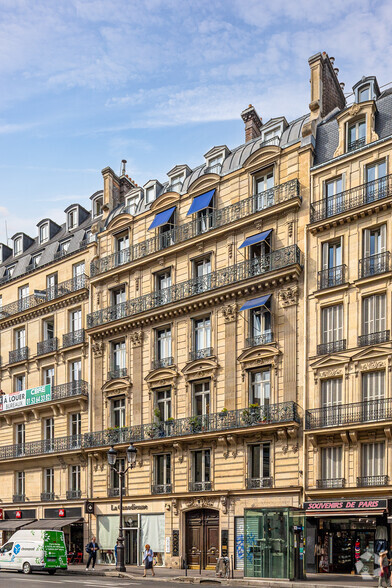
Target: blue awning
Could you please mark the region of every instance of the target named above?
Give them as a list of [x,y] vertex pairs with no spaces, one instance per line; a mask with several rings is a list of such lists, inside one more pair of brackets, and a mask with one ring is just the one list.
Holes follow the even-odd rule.
[[246,310],[266,305],[267,301],[268,302],[272,295],[270,294],[263,296],[258,298],[252,299],[246,302],[240,309],[240,311]]
[[175,206],[171,208],[161,212],[157,214],[149,227],[148,231],[149,230],[156,228],[163,225],[167,223],[172,215],[176,208]]
[[210,204],[215,192],[215,188],[205,193],[194,198],[192,203],[187,213],[187,216],[200,211],[208,207]]
[[240,245],[239,249],[245,247],[247,247],[260,242],[265,241],[272,231],[272,229],[263,232],[249,237]]

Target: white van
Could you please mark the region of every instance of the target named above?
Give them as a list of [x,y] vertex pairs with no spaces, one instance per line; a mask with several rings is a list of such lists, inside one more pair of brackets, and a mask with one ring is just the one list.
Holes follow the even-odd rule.
[[21,529],[15,532],[6,544],[0,548],[0,569],[17,570],[27,574],[33,571],[48,571],[49,574],[55,574],[57,569],[67,569],[67,555],[63,532],[51,530]]

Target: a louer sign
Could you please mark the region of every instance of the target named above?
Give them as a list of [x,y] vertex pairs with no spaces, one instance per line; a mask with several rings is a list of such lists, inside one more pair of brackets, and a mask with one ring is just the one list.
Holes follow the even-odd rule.
[[50,401],[52,397],[52,393],[51,384],[40,386],[22,391],[0,396],[0,412],[22,407],[29,406],[44,402]]

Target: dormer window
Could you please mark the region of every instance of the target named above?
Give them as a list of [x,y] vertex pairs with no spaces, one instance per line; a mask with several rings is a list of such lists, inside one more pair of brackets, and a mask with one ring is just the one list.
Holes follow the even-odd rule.
[[38,254],[32,257],[31,262],[31,264],[32,268],[36,268],[38,265],[41,259],[42,255],[41,253]]
[[223,161],[223,153],[219,155],[208,160],[207,169],[206,168],[207,173],[220,173],[221,168]]
[[280,132],[280,128],[278,127],[277,127],[265,132],[263,135],[263,142],[266,142],[271,140],[275,138],[275,137],[279,137]]
[[41,244],[47,242],[49,239],[49,224],[47,223],[40,227],[39,236],[39,240]]
[[366,119],[361,119],[357,121],[348,125],[347,142],[347,151],[352,151],[361,147],[365,145],[366,141]]
[[363,102],[367,101],[371,99],[370,94],[370,86],[366,86],[359,90],[358,97],[358,102]]
[[67,217],[67,222],[68,230],[72,230],[77,227],[77,210],[75,209],[73,209],[69,211]]
[[96,198],[93,203],[93,214],[94,218],[99,216],[102,214],[103,200],[103,196]]
[[66,241],[60,244],[60,250],[61,254],[65,255],[68,252],[70,244],[70,241]]
[[5,278],[8,279],[12,278],[15,270],[15,265],[10,266],[6,267],[4,275]]
[[177,175],[172,177],[170,186],[171,190],[178,191],[180,191],[184,180],[184,174],[179,174]]
[[136,212],[137,202],[134,198],[130,198],[126,200],[126,208],[125,212],[126,212],[131,215],[134,216]]
[[155,187],[153,186],[149,186],[151,187],[146,188],[145,193],[145,200],[146,204],[149,204],[155,200]]
[[14,240],[14,256],[15,256],[19,255],[22,251],[22,237],[19,237]]

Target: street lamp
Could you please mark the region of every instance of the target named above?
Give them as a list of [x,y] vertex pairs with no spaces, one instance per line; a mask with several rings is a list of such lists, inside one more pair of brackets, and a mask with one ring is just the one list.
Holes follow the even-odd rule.
[[117,555],[116,570],[120,572],[125,572],[126,568],[124,564],[124,547],[123,524],[123,486],[126,473],[136,465],[136,455],[137,451],[132,442],[127,449],[126,452],[128,466],[126,468],[121,466],[117,469],[115,466],[117,458],[117,452],[112,445],[107,454],[108,465],[118,474],[120,485],[119,493],[120,495],[119,534],[117,541]]

